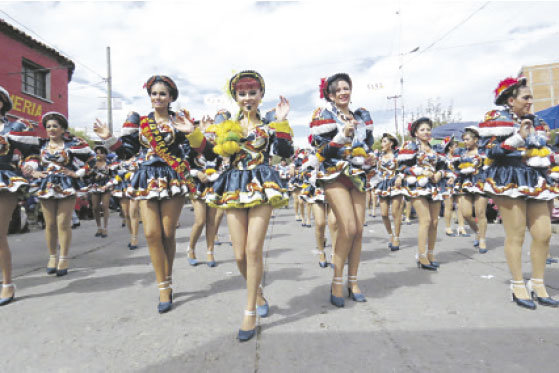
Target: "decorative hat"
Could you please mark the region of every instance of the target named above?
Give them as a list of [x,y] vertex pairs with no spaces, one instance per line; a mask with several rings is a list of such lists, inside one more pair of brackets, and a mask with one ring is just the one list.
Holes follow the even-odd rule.
[[13,106],[10,96],[7,90],[1,86],[0,87],[0,98],[4,104],[1,110],[0,111],[3,115],[4,114],[11,110]]
[[508,93],[513,89],[518,86],[525,86],[527,82],[526,77],[522,76],[517,77],[519,78],[514,78],[510,77],[506,78],[500,82],[494,92],[495,94],[495,105],[505,105],[505,98]]
[[236,74],[230,79],[228,87],[228,91],[231,97],[235,98],[237,89],[244,88],[260,88],[262,92],[262,96],[264,96],[265,90],[265,85],[263,77],[257,72],[252,70],[246,70],[240,72]]
[[350,86],[351,89],[352,85],[352,81],[350,77],[347,73],[337,73],[327,78],[321,78],[321,82],[319,87],[320,91],[320,98],[325,99],[330,102],[330,100],[328,96],[328,88],[334,81],[339,80],[343,80],[347,82]]
[[386,137],[391,141],[393,142],[393,147],[395,148],[399,146],[399,142],[398,138],[391,134],[392,133],[385,132],[387,133],[383,133],[382,138]]
[[427,117],[421,117],[417,119],[408,126],[410,134],[410,136],[414,137],[415,139],[415,133],[419,125],[423,123],[429,123],[432,128],[433,124],[432,120]]
[[173,102],[177,100],[179,94],[177,86],[174,81],[170,78],[166,76],[162,75],[152,75],[147,81],[144,86],[149,94],[153,85],[157,83],[163,83],[167,85]]
[[62,113],[54,111],[50,111],[50,112],[45,113],[42,117],[41,121],[44,128],[45,127],[46,129],[46,122],[51,119],[56,119],[59,123],[64,129],[68,129],[68,121],[67,119]]
[[443,139],[440,144],[440,145],[444,151],[444,153],[447,153],[448,151],[449,146],[454,143],[454,136],[452,135],[453,136],[448,136]]
[[469,131],[474,132],[479,139],[480,135],[479,127],[473,126],[468,126],[464,128],[464,130],[463,134]]

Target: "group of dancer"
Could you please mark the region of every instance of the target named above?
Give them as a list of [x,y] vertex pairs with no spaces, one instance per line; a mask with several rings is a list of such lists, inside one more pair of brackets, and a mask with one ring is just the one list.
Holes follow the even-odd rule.
[[[333,250],[330,301],[335,307],[344,307],[344,268],[347,261],[347,286],[350,299],[358,303],[367,301],[357,282],[368,193],[372,189],[379,198],[383,221],[389,236],[388,248],[399,250],[403,200],[410,201],[419,218],[416,262],[419,268],[436,271],[439,267],[434,254],[441,201],[458,196],[461,213],[477,236],[473,245],[486,252],[485,234],[487,225],[484,209],[489,195],[498,204],[506,233],[505,252],[512,275],[511,289],[513,300],[522,307],[536,309],[535,299],[540,305],[559,306],[547,293],[543,278],[551,233],[550,204],[559,193],[559,170],[554,153],[548,147],[544,123],[531,113],[532,96],[524,78],[503,80],[496,91],[495,103],[504,109],[489,112],[479,126],[466,128],[462,140],[466,147],[453,152],[454,139],[447,139],[438,147],[431,146],[432,120],[420,117],[408,127],[412,140],[402,144],[389,132],[382,135],[380,152],[374,151],[373,122],[367,109],[351,110],[352,79],[345,72],[321,80],[320,93],[326,104],[312,113],[309,140],[312,150],[294,153],[291,128],[287,120],[290,104],[282,95],[276,107],[263,115],[259,109],[266,88],[261,74],[250,70],[235,74],[229,81],[228,92],[240,108],[236,116],[224,111],[195,122],[187,110],[171,111],[171,105],[180,95],[174,80],[164,75],[151,76],[144,85],[154,111],[143,117],[133,111],[126,120],[120,137],[115,137],[107,125],[97,119],[93,130],[104,142],[92,150],[85,141],[69,134],[66,116],[52,111],[41,118],[48,138],[39,138],[31,125],[22,121],[10,122],[5,116],[12,106],[8,92],[0,87],[1,116],[0,149],[0,208],[4,219],[0,239],[0,262],[3,278],[0,306],[12,302],[16,293],[11,278],[11,256],[7,240],[8,219],[21,194],[29,191],[40,198],[45,218],[48,253],[47,274],[67,275],[71,234],[70,221],[77,194],[90,191],[94,206],[103,206],[104,225],[97,214],[97,236],[107,237],[108,199],[111,194],[121,199],[123,213],[131,234],[129,249],[137,248],[138,209],[159,290],[158,313],[168,312],[173,306],[173,266],[176,250],[176,228],[186,197],[191,198],[195,214],[188,250],[188,262],[197,265],[195,245],[206,225],[207,265],[215,267],[214,247],[217,231],[224,209],[238,269],[246,281],[247,301],[237,339],[244,342],[255,336],[256,316],[265,317],[271,312],[261,284],[263,272],[263,245],[273,208],[288,206],[290,188],[297,200],[311,206],[315,219],[317,245],[320,255],[319,266],[329,266],[324,250],[326,221],[330,230]],[[532,235],[532,278],[525,284],[522,277],[521,250],[526,227]],[[283,160],[276,167],[270,163],[273,155]],[[118,161],[108,162],[107,154],[116,153]],[[387,214],[392,209],[394,230]],[[17,149],[21,155],[18,162],[13,151]],[[308,211],[305,226],[310,224]]]

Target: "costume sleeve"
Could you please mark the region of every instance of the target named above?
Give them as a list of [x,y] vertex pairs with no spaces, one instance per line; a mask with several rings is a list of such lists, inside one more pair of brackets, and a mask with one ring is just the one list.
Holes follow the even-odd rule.
[[366,136],[364,141],[371,150],[374,144],[373,127],[373,121],[369,111],[364,108],[358,108],[354,113],[355,117],[360,118],[364,122],[366,130]]
[[511,158],[521,158],[523,155],[525,147],[525,140],[517,133],[516,133],[504,139],[495,138],[486,145],[486,149],[488,158],[496,160],[498,159]]
[[319,158],[341,158],[342,149],[346,144],[351,142],[351,138],[343,136],[343,133],[339,133],[336,121],[334,118],[332,113],[326,109],[319,108],[314,111],[310,125],[311,131],[311,143],[316,149],[317,154],[319,154]]
[[[104,146],[111,152],[116,153],[121,160],[126,160],[138,154],[140,149],[139,134],[140,136],[139,130],[140,126],[135,123],[127,123],[129,122],[123,124],[122,129],[122,136],[118,138],[114,136],[104,141]],[[142,117],[141,120],[146,120],[146,117]]]
[[413,142],[407,142],[403,144],[398,153],[397,159],[398,165],[398,170],[401,174],[406,175],[417,176],[422,173],[422,168],[417,166],[416,167],[417,148]]
[[95,154],[89,146],[87,142],[80,138],[74,137],[71,141],[69,152],[72,154],[73,158],[77,158],[80,162],[74,163],[73,160],[70,166],[75,170],[78,177],[82,177],[88,174],[95,165]]
[[7,135],[8,140],[10,144],[11,148],[16,149],[20,151],[24,159],[30,155],[35,154],[39,154],[40,150],[39,138],[36,131],[33,126],[29,123],[25,121],[18,121],[12,125],[12,129]]

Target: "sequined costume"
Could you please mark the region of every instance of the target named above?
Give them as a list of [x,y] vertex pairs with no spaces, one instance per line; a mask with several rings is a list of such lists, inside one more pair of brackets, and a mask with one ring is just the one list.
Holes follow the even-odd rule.
[[312,144],[315,148],[320,165],[317,177],[317,182],[320,187],[339,178],[349,179],[349,183],[360,191],[365,191],[367,186],[367,173],[373,167],[364,163],[372,151],[374,140],[372,130],[374,125],[368,110],[361,108],[352,113],[357,123],[353,138],[344,137],[343,129],[345,125],[340,118],[341,114],[333,103],[327,108],[318,108],[313,114],[311,124]]
[[224,171],[209,189],[206,195],[206,202],[212,207],[227,208],[248,208],[268,203],[274,207],[282,207],[288,205],[289,197],[278,172],[269,164],[272,153],[286,159],[293,154],[292,137],[292,131],[287,120],[279,122],[275,119],[275,111],[270,111],[262,118],[262,122],[245,135],[241,131],[240,122],[228,120],[218,125],[217,132],[217,145],[213,148],[214,152],[228,158]]
[[301,167],[301,171],[303,180],[302,189],[299,198],[303,199],[306,203],[325,203],[325,198],[324,191],[322,187],[316,185],[316,181],[319,167],[319,163],[317,157],[313,154],[309,154],[307,158],[305,158]]
[[397,152],[395,152],[393,159],[388,159],[381,155],[379,157],[377,164],[378,179],[379,180],[374,189],[376,194],[381,198],[389,198],[405,194],[401,186],[397,187],[395,182],[399,174],[399,169],[397,157]]

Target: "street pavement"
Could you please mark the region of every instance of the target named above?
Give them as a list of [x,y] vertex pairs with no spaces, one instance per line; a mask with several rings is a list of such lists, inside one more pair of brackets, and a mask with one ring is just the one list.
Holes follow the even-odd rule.
[[[1,372],[306,372],[517,372],[524,371],[557,372],[559,366],[559,310],[540,306],[533,312],[512,304],[508,284],[510,277],[503,253],[503,229],[501,225],[490,225],[488,231],[488,254],[481,255],[472,247],[473,237],[447,237],[440,221],[437,253],[442,268],[437,272],[419,270],[415,263],[417,224],[403,226],[400,251],[390,252],[387,246],[387,236],[379,216],[369,217],[364,231],[362,261],[359,273],[359,284],[369,302],[358,304],[346,298],[346,307],[338,310],[328,302],[332,270],[318,267],[313,228],[303,228],[295,219],[291,209],[277,210],[268,230],[264,248],[265,273],[263,281],[265,295],[271,306],[271,316],[258,320],[258,335],[249,342],[239,343],[235,338],[243,316],[246,294],[244,282],[237,270],[229,242],[216,246],[217,267],[190,266],[185,258],[193,213],[185,206],[177,233],[177,254],[173,274],[175,302],[171,313],[157,314],[158,292],[145,241],[141,235],[139,250],[128,251],[128,235],[117,214],[111,215],[108,238],[95,238],[95,221],[85,221],[74,231],[69,275],[59,278],[46,275],[45,270],[48,255],[43,231],[8,236],[13,255],[16,302],[0,309]],[[550,294],[559,298],[559,264],[547,266],[546,281]],[[525,278],[530,278],[529,235],[523,253]],[[205,260],[205,241],[202,235],[197,248],[198,258]],[[220,229],[220,240],[229,241],[225,220]],[[559,255],[555,234],[552,239],[552,254]]]

